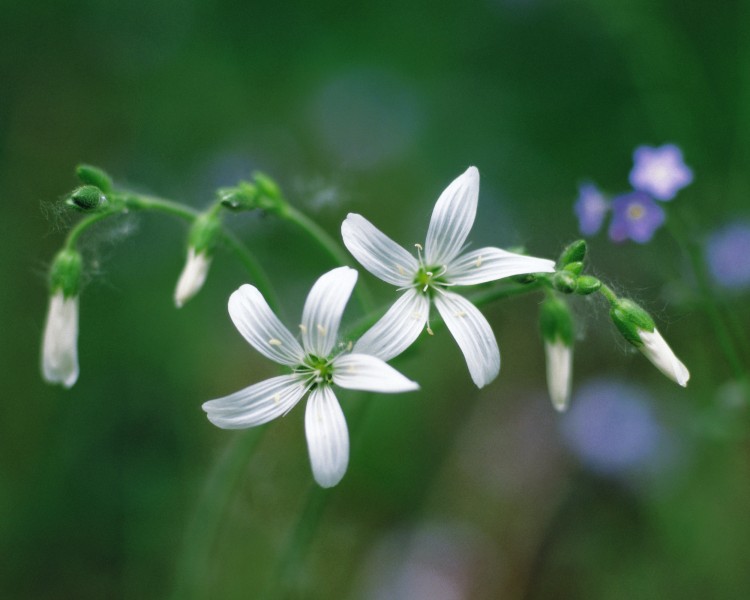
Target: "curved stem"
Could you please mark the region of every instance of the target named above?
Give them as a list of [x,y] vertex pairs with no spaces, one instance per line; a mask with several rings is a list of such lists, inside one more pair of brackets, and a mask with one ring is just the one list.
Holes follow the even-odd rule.
[[74,249],[79,239],[83,232],[96,222],[119,213],[119,211],[108,210],[89,215],[77,223],[69,232],[63,245],[68,249]]
[[[236,257],[248,273],[256,287],[260,290],[274,311],[279,311],[279,304],[278,299],[267,275],[244,244],[232,233],[222,227],[221,235],[225,245]],[[156,211],[192,222],[202,213],[197,210],[173,201],[157,197],[128,193],[125,199],[125,207],[135,210],[145,210]],[[218,205],[214,205],[210,210],[215,212]]]
[[[307,233],[309,237],[315,241],[336,263],[342,266],[352,266],[352,262],[349,256],[343,251],[341,246],[322,228],[314,221],[287,203],[283,210],[278,213],[281,217],[295,224]],[[355,293],[360,303],[365,311],[370,311],[373,307],[373,301],[371,296],[364,286],[359,285],[355,287]]]

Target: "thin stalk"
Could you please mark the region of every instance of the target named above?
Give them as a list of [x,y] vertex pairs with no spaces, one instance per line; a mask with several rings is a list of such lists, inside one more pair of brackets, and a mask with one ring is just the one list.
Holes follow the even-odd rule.
[[[336,263],[342,266],[352,266],[351,258],[345,253],[340,245],[322,228],[314,221],[287,203],[283,210],[279,213],[281,217],[293,223],[306,232],[310,238],[316,242],[333,260]],[[365,287],[359,284],[355,288],[355,294],[366,313],[373,309],[373,300],[370,294]]]
[[74,249],[80,237],[84,232],[88,228],[95,223],[120,212],[118,211],[107,210],[89,215],[80,221],[69,231],[64,244],[65,248],[72,250]]

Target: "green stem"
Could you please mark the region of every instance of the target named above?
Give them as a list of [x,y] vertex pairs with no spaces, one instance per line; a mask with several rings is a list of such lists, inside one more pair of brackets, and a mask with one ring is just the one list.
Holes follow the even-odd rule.
[[67,249],[74,249],[80,237],[86,229],[95,223],[109,217],[119,213],[119,211],[108,210],[89,215],[78,222],[69,232],[66,238],[64,245]]
[[614,307],[617,303],[618,299],[616,295],[609,287],[602,283],[601,287],[599,288],[599,292],[607,299],[610,305]]
[[205,598],[211,596],[208,586],[210,579],[208,571],[211,565],[211,555],[222,518],[233,494],[237,487],[246,468],[249,459],[262,438],[266,428],[261,428],[236,436],[227,443],[220,457],[214,464],[204,483],[201,493],[186,530],[181,553],[177,565],[177,579],[175,583],[173,598],[177,599],[190,598]]
[[[352,262],[349,256],[343,251],[341,246],[322,228],[314,221],[287,203],[283,210],[278,213],[281,217],[295,224],[303,230],[332,258],[334,262],[342,266],[352,266]],[[355,292],[359,301],[365,311],[371,311],[373,307],[373,301],[371,296],[364,286],[356,285]]]
[[[261,292],[273,310],[278,311],[280,307],[279,301],[267,275],[244,244],[233,234],[222,227],[222,238],[226,247],[231,251],[243,266],[250,276],[254,284]],[[156,211],[188,221],[193,222],[201,213],[194,209],[173,201],[157,197],[128,193],[125,199],[125,206],[133,210]],[[217,203],[209,210],[214,213],[222,207]]]

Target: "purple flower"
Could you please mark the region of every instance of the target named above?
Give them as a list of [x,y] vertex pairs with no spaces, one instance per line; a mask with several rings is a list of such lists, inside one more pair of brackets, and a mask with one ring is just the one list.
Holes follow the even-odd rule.
[[662,208],[647,194],[640,192],[633,192],[615,198],[612,203],[613,215],[609,230],[609,237],[616,242],[621,242],[630,239],[639,243],[646,243],[651,239],[655,231],[664,223],[665,214]]
[[652,401],[645,390],[625,382],[597,379],[584,384],[576,394],[569,412],[562,423],[562,434],[566,444],[584,465],[592,471],[605,475],[625,475],[629,472],[651,468],[656,470],[664,460],[665,441],[663,428],[655,416],[651,407]]
[[726,288],[741,288],[750,285],[750,225],[746,223],[733,223],[713,233],[708,240],[706,250],[706,261],[715,281]]
[[609,204],[597,187],[591,183],[586,183],[579,186],[579,196],[573,209],[579,220],[579,229],[583,235],[593,235],[597,233],[601,227],[605,216],[609,208]]
[[630,173],[629,180],[634,189],[649,194],[656,199],[666,201],[672,200],[678,191],[692,182],[693,174],[690,168],[685,165],[681,151],[675,144],[667,144],[657,148],[641,146],[634,151],[634,166]]

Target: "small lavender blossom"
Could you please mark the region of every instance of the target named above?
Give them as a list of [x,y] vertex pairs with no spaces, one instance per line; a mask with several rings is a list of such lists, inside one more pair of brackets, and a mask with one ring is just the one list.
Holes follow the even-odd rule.
[[579,186],[579,195],[574,208],[575,213],[579,221],[579,230],[584,235],[594,235],[600,230],[607,212],[609,209],[609,204],[599,189],[593,183],[586,183]]
[[638,243],[646,243],[652,239],[654,232],[665,222],[665,214],[662,208],[649,196],[642,192],[633,192],[614,199],[612,203],[613,216],[609,229],[609,236],[612,241],[621,242],[630,239]]
[[630,173],[629,180],[635,190],[647,193],[656,199],[666,201],[672,200],[678,191],[691,183],[693,179],[693,174],[690,168],[684,164],[681,150],[675,144],[667,144],[657,148],[641,146],[634,151],[634,166]]
[[742,288],[750,286],[750,262],[747,258],[750,254],[750,223],[733,223],[713,233],[707,241],[706,258],[710,272],[717,283],[727,288]]

